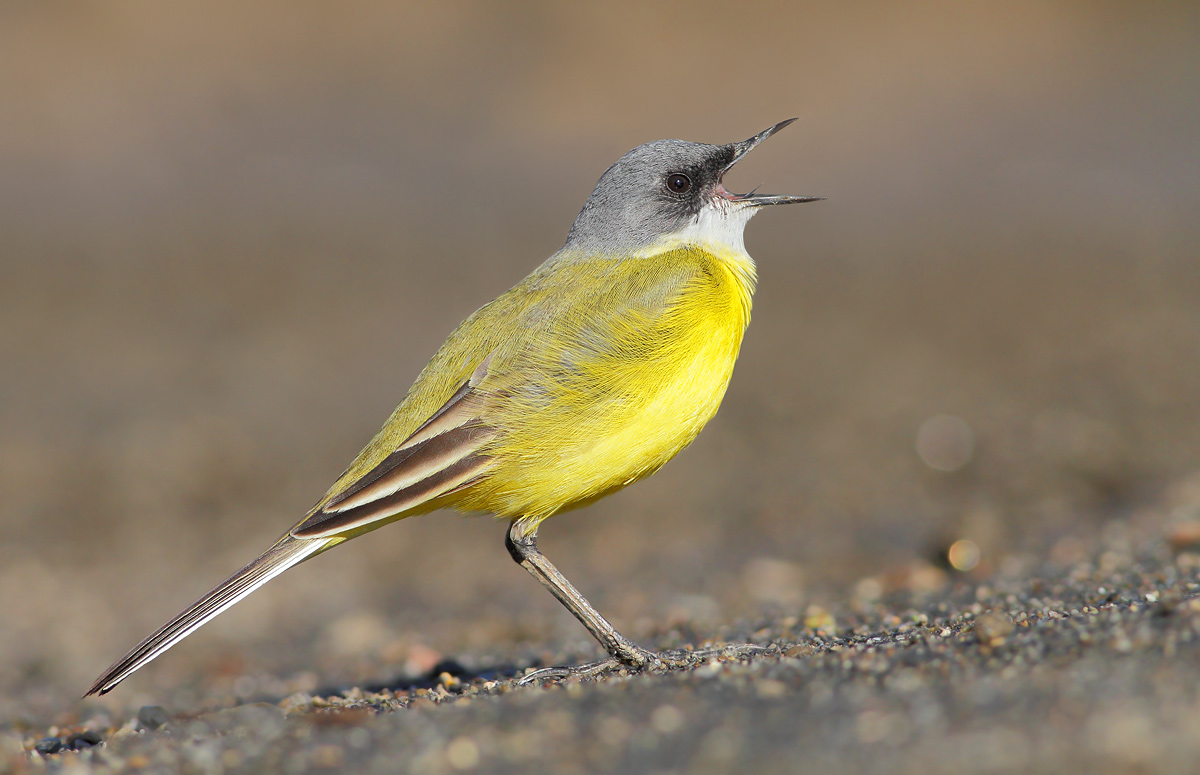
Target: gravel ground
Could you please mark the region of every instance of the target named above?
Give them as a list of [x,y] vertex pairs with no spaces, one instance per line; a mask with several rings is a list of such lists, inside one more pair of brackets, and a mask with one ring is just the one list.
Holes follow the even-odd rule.
[[[717,656],[689,670],[518,685],[517,679],[534,666],[520,650],[462,654],[383,685],[232,697],[211,693],[194,705],[212,710],[171,713],[160,706],[80,706],[57,725],[6,729],[0,735],[4,772],[518,772],[807,772],[952,773],[1037,772],[1185,772],[1200,764],[1200,555],[1187,551],[1194,536],[1178,527],[1167,536],[1120,542],[1062,569],[1050,561],[1029,569],[1014,559],[1009,570],[981,580],[930,565],[912,568],[906,578],[865,578],[857,584],[844,610],[808,609],[720,627],[713,639],[697,642],[685,624],[657,636],[660,649],[746,641],[771,647],[770,653],[746,661]],[[542,655],[551,663],[572,662],[589,656],[564,649]]]

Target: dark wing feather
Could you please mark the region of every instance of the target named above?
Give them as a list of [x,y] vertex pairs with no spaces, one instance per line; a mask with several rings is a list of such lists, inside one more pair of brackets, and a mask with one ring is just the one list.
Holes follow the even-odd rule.
[[480,450],[497,436],[496,432],[479,419],[482,397],[476,386],[486,372],[486,360],[437,412],[376,466],[329,499],[290,532],[294,537],[308,539],[333,537],[410,510],[467,485],[491,467],[491,459]]

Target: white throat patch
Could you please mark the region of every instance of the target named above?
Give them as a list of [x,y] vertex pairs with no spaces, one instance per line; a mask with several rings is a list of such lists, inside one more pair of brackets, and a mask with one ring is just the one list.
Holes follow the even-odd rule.
[[744,227],[760,208],[721,198],[707,202],[693,219],[679,231],[665,236],[642,252],[648,256],[679,245],[693,245],[711,250],[718,253],[729,252],[749,260],[744,244]]

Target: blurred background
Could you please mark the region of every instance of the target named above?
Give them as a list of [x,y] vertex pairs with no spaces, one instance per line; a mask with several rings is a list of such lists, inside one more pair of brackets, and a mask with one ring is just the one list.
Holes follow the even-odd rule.
[[[726,181],[736,190],[826,195],[829,201],[763,213],[746,231],[761,277],[753,321],[723,409],[698,441],[653,479],[544,526],[541,547],[626,634],[649,642],[680,621],[697,640],[765,610],[796,615],[895,584],[942,585],[1061,563],[1200,511],[1200,6],[1184,3],[746,3],[405,3],[5,4],[0,7],[0,687],[0,713],[44,714],[71,702],[112,659],[275,539],[311,506],[377,428],[452,326],[554,252],[598,176],[628,148],[663,136],[718,143],[739,140],[791,115],[800,120],[752,154]],[[122,686],[119,702],[158,701],[165,686],[240,693],[377,681],[426,668],[439,656],[533,660],[552,644],[592,655],[587,635],[504,551],[502,524],[441,513],[398,524],[289,572]],[[949,546],[967,546],[967,560],[947,561]]]

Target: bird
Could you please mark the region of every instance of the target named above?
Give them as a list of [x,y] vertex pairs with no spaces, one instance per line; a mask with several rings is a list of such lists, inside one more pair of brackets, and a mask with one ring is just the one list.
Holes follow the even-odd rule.
[[186,608],[104,671],[83,696],[106,693],[165,651],[287,569],[390,522],[444,508],[508,519],[505,544],[513,559],[539,581],[588,629],[610,656],[578,670],[669,668],[687,662],[683,655],[645,650],[618,632],[537,548],[538,529],[546,518],[589,504],[654,473],[696,438],[722,402],[750,317],[757,268],[744,246],[744,227],[763,207],[815,201],[824,197],[730,193],[722,177],[757,145],[797,119],[787,119],[743,141],[716,145],[667,138],[640,145],[622,156],[599,179],[558,250],[511,289],[474,312],[448,336],[379,431],[306,516],[262,554]]

